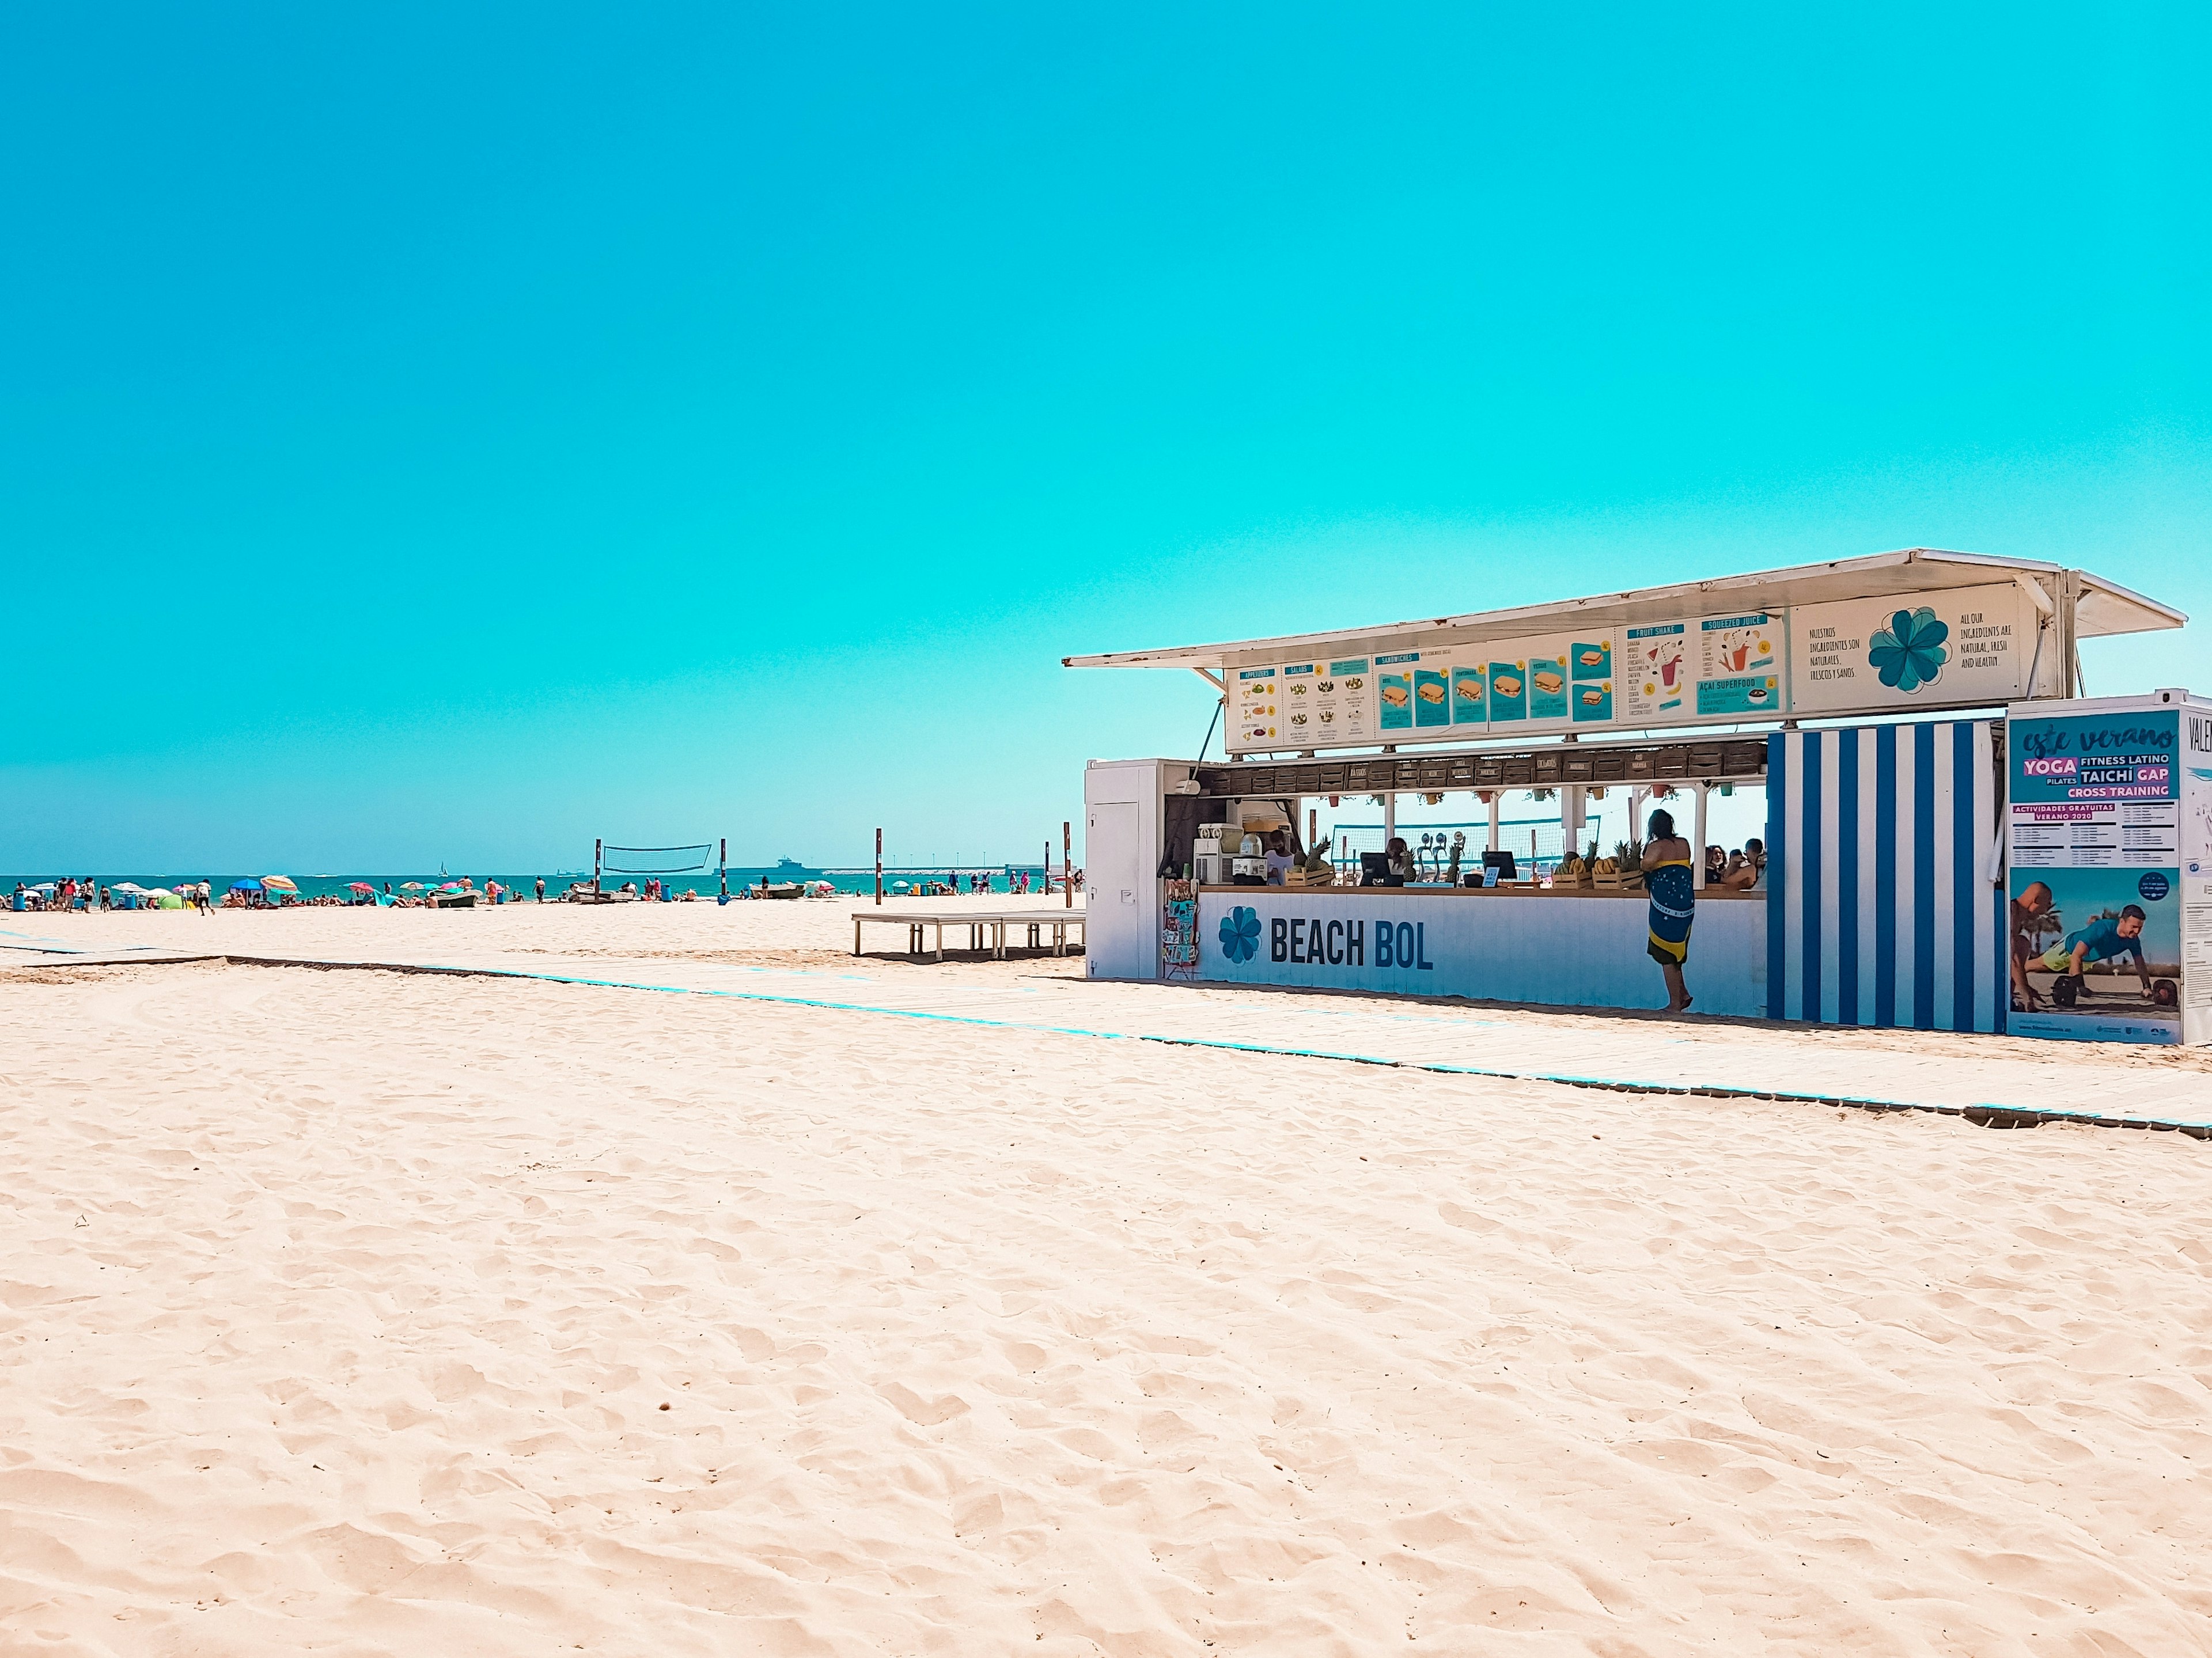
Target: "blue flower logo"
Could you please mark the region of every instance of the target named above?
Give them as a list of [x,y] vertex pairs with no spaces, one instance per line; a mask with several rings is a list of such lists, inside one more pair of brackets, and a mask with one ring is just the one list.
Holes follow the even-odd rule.
[[1249,907],[1238,906],[1220,921],[1218,937],[1223,950],[1231,963],[1241,963],[1251,960],[1257,952],[1260,931],[1260,923],[1255,910]]
[[1875,667],[1883,685],[1911,694],[1936,681],[1949,655],[1944,643],[1948,637],[1948,627],[1927,606],[1910,611],[1898,610],[1891,618],[1887,628],[1875,631],[1869,641],[1869,662]]

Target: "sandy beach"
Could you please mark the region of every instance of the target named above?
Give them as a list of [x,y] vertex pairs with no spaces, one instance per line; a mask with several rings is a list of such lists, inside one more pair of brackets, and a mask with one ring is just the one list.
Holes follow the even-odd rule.
[[[2212,1515],[2212,1245],[2203,1220],[2208,1145],[2180,1136],[2061,1127],[2000,1135],[1951,1119],[1660,1096],[568,984],[207,963],[25,966],[0,965],[7,1088],[0,1116],[0,1649],[67,1654],[1378,1653],[2180,1654],[2212,1650],[2212,1600],[2195,1562]],[[574,957],[825,966],[850,963],[843,903],[9,919],[16,933],[278,955],[440,944]],[[982,985],[1081,981],[1078,958],[878,969]],[[1984,1055],[2026,1045],[1825,1030],[1807,1039]]]

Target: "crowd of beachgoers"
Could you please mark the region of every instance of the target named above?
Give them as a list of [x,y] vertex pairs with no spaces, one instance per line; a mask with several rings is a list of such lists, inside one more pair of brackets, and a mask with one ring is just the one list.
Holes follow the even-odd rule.
[[[512,902],[524,896],[492,882],[480,890],[468,879],[449,881],[434,888],[421,882],[404,882],[395,893],[392,884],[351,883],[346,894],[302,895],[289,877],[271,876],[234,881],[219,891],[212,880],[181,881],[169,886],[145,886],[125,879],[104,884],[94,878],[67,878],[33,883],[17,881],[9,901],[15,912],[74,912],[144,909],[259,909],[380,905],[395,908],[431,908],[451,903],[456,896],[495,902]],[[543,901],[544,883],[538,881],[537,896]]]

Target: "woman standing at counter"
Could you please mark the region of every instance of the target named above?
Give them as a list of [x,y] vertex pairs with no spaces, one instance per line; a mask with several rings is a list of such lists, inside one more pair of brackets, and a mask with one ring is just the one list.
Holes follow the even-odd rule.
[[1692,849],[1687,841],[1677,836],[1671,814],[1662,810],[1651,813],[1641,864],[1649,896],[1649,954],[1660,964],[1668,991],[1668,1011],[1677,1014],[1688,1009],[1692,999],[1686,986],[1683,972],[1694,914],[1695,890]]

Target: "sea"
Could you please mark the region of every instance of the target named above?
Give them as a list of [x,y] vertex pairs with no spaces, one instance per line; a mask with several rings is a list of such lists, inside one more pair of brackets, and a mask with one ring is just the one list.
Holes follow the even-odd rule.
[[[410,881],[427,889],[466,876],[481,890],[491,881],[521,895],[534,896],[537,880],[544,879],[548,899],[563,896],[573,884],[590,882],[590,871],[560,870],[520,872],[464,869],[445,872],[302,873],[273,870],[226,874],[205,870],[169,872],[58,871],[0,875],[0,906],[18,884],[34,885],[71,875],[110,888],[125,880],[143,888],[174,888],[185,882],[207,881],[218,896],[237,882],[258,880],[264,874],[284,874],[295,883],[300,897],[353,897],[351,884],[363,881],[380,893],[388,885],[397,896]],[[1041,865],[1005,864],[884,870],[886,891],[928,881],[957,881],[960,891],[967,891],[973,877],[988,876],[993,892],[1012,892],[1020,876],[1028,874],[1033,893],[1043,891]],[[872,893],[875,873],[872,865],[860,870],[810,866],[787,859],[772,866],[729,866],[726,874],[730,891],[761,882],[830,881],[840,893]],[[705,898],[719,892],[720,876],[710,870],[665,876],[666,885],[678,895],[691,890]],[[602,885],[610,889],[631,880],[641,890],[649,877],[623,875],[604,877]]]

